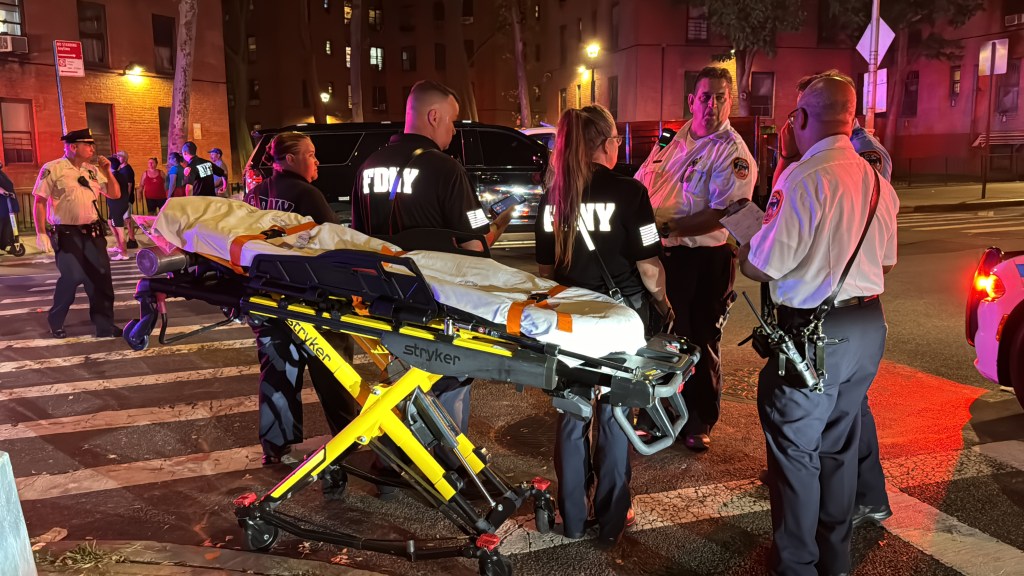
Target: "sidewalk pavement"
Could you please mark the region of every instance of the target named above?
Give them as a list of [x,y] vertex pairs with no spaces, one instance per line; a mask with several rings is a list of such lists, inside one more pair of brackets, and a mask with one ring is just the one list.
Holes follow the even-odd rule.
[[973,184],[946,186],[931,186],[897,187],[896,190],[900,200],[900,213],[943,212],[986,210],[1009,207],[1024,206],[1024,182],[1001,182],[988,184],[985,199],[981,199],[981,184]]
[[[49,544],[37,552],[37,568],[39,575],[54,574],[69,574],[69,568],[56,566],[52,563],[66,553],[82,545],[92,547],[110,561],[102,564],[102,573],[113,575],[152,576],[210,576],[228,574],[251,574],[267,576],[287,576],[306,575],[329,576],[384,576],[379,573],[367,571],[346,566],[310,560],[289,558],[271,554],[245,552],[223,548],[175,545],[148,541],[61,541]],[[47,557],[53,560],[46,562],[38,559]]]

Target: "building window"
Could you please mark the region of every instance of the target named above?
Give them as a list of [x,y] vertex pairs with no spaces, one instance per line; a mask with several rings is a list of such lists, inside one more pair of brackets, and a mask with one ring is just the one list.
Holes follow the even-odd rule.
[[917,111],[919,87],[919,71],[908,71],[906,78],[904,88],[902,104],[900,115],[902,117],[916,117]]
[[576,108],[578,109],[582,108],[582,84],[576,84]]
[[155,72],[159,74],[174,74],[176,53],[175,38],[175,19],[171,17],[153,14],[152,19],[152,25],[154,41]]
[[113,113],[113,106],[110,104],[85,102],[86,109],[87,124],[96,142],[96,154],[106,156],[110,156],[115,148],[113,138],[113,127],[112,123]]
[[472,19],[474,16],[474,9],[473,0],[463,0],[462,17],[465,19]]
[[386,87],[382,86],[374,86],[372,93],[372,106],[375,111],[387,111],[387,102]]
[[1012,115],[1017,113],[1018,107],[1020,76],[1020,69],[1021,59],[1009,59],[1007,63],[1006,73],[998,76],[997,86],[998,90],[996,94],[997,100],[996,113],[1001,114]]
[[399,30],[403,32],[411,32],[415,30],[416,9],[414,4],[410,2],[402,5],[399,15]]
[[383,52],[383,48],[379,47],[370,47],[370,64],[371,68],[375,68],[379,71],[383,70],[384,62]]
[[171,107],[158,107],[158,113],[160,130],[161,148],[162,154],[161,158],[165,160],[168,158],[168,142]]
[[435,21],[439,22],[443,22],[445,19],[445,8],[443,0],[436,0],[433,5],[433,17]]
[[532,88],[535,103],[540,103],[542,98],[542,92],[540,86],[534,85]]
[[401,48],[402,70],[405,71],[416,71],[416,57],[415,46],[409,46]]
[[371,30],[378,31],[382,30],[383,26],[382,15],[382,10],[380,9],[372,8],[368,10],[369,26]]
[[608,99],[609,104],[608,108],[613,118],[618,116],[619,85],[618,76],[612,76],[608,78],[608,88],[609,92]]
[[961,88],[961,66],[957,65],[958,66],[951,66],[950,71],[950,91],[951,105],[956,106],[956,101],[959,97]]
[[345,25],[349,24],[352,18],[352,5],[351,1],[345,1],[343,9],[343,20]]
[[750,115],[759,116],[769,117],[773,116],[774,73],[770,72],[752,72],[750,84]]
[[35,162],[32,115],[32,105],[30,100],[9,100],[0,100],[0,128],[2,132],[3,158],[4,164],[31,163]]
[[559,115],[566,110],[568,106],[567,101],[567,89],[563,88],[559,90],[559,98],[558,103]]
[[616,52],[619,48],[620,20],[620,7],[617,2],[611,5],[610,14],[610,49]]
[[347,88],[347,106],[350,110],[353,106],[352,101],[352,87],[350,83]]
[[693,117],[689,105],[688,96],[694,93],[699,72],[695,71],[684,71],[684,78],[683,109],[683,118],[688,119]]
[[251,79],[249,82],[249,86],[248,101],[249,105],[260,105],[260,96],[259,91],[260,89],[258,80]]
[[247,46],[248,56],[249,62],[254,62],[256,59],[256,52],[257,44],[255,36],[248,36],[247,41]]
[[560,65],[564,67],[567,63],[568,56],[566,36],[567,28],[564,24],[559,27],[559,59]]
[[534,15],[536,23],[541,21],[541,10],[540,1],[538,0],[534,6]]
[[577,21],[578,35],[578,44],[583,45],[583,19],[579,18]]
[[475,54],[475,45],[473,39],[465,39],[464,42],[464,48],[466,55],[467,60],[472,66],[472,61]]
[[689,5],[688,9],[687,28],[687,42],[707,42],[708,38],[707,15],[707,10],[706,6]]
[[351,60],[352,50],[350,46],[346,46],[345,53],[346,51],[346,66],[347,68],[351,68]]
[[331,40],[326,40],[325,43],[325,54],[328,55],[332,55],[332,44]]
[[435,70],[446,70],[446,46],[441,43],[435,43]]
[[327,93],[331,95],[333,95],[334,91],[334,83],[333,81],[329,81],[327,85]]
[[78,1],[78,12],[79,34],[82,46],[85,65],[107,65],[107,45],[105,7],[100,4]]
[[22,35],[22,15],[21,0],[0,0],[0,34],[18,35]]

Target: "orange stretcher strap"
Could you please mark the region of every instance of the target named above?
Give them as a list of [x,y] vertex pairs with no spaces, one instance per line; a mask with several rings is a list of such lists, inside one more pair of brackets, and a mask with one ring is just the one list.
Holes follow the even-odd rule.
[[[244,245],[249,242],[255,240],[263,240],[267,239],[267,235],[263,233],[251,235],[242,235],[234,238],[231,243],[230,248],[230,262],[233,269],[240,270],[241,262],[241,252]],[[310,230],[318,225],[312,221],[289,228],[285,228],[276,225],[271,227],[270,230],[279,230],[285,235],[290,235]]]
[[[521,334],[521,326],[522,316],[526,308],[533,305],[549,310],[553,311],[547,299],[539,301],[535,299],[531,298],[524,301],[516,302],[511,304],[508,312],[506,326],[509,333],[517,336]],[[556,327],[559,331],[568,332],[572,332],[572,318],[570,314],[555,311],[556,313]],[[554,297],[567,289],[566,286],[558,285],[545,292],[548,298]]]

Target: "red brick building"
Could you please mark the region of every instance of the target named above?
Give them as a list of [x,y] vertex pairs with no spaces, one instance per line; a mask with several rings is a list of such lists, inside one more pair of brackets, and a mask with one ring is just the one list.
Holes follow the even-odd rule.
[[[145,169],[147,157],[158,157],[165,163],[167,130],[173,80],[178,7],[177,0],[91,0],[0,0],[0,48],[0,156],[19,193],[29,193],[42,164],[62,154],[60,111],[58,101],[53,50],[54,40],[82,41],[86,67],[85,78],[61,77],[67,130],[90,127],[98,141],[98,153],[107,154],[117,150],[127,150],[137,174]],[[190,134],[203,152],[214,146],[223,147],[228,157],[229,143],[221,8],[219,0],[200,1],[191,101]],[[139,74],[125,73],[137,65],[143,69]]]

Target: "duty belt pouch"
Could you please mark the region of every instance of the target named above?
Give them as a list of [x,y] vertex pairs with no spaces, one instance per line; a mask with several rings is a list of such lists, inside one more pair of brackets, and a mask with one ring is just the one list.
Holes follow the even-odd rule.
[[109,231],[106,222],[102,216],[98,208],[96,201],[95,200],[92,202],[95,211],[97,215],[98,219],[96,223],[97,228],[94,237],[104,237],[108,235]]
[[50,224],[45,224],[45,232],[50,241],[52,247],[55,252],[60,249],[59,233],[56,227]]

